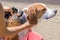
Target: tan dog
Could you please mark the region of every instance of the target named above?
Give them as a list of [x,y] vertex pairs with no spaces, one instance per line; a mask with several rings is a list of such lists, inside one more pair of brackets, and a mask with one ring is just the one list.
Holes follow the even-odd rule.
[[28,6],[28,7],[23,9],[28,16],[27,18],[31,24],[37,24],[39,18],[43,17],[42,16],[46,19],[48,19],[56,15],[57,11],[56,9],[51,9],[47,7],[46,6],[45,4],[41,3],[34,3]]
[[[38,23],[38,19],[41,18],[43,15],[45,19],[48,19],[56,15],[57,10],[54,9],[50,9],[48,8],[43,4],[42,3],[34,3],[28,6],[27,8],[22,9],[23,10],[23,13],[26,17],[27,20],[29,20],[29,22],[31,25],[36,25]],[[8,27],[10,26],[11,28],[12,26],[19,26],[21,24],[17,21],[17,19],[16,20],[15,19],[14,20],[12,20],[13,18],[12,17],[14,14],[11,13],[12,16],[9,16],[8,20],[7,21],[8,21],[7,25]],[[17,40],[17,33],[19,33],[21,30],[19,30],[12,33],[11,33],[11,35],[7,36],[10,37],[11,40]],[[9,19],[11,22],[9,22]],[[16,39],[14,37],[16,37]],[[14,24],[12,25],[12,24]],[[12,19],[11,19],[12,18]],[[11,20],[12,20],[12,21]],[[8,29],[9,30],[9,29]]]

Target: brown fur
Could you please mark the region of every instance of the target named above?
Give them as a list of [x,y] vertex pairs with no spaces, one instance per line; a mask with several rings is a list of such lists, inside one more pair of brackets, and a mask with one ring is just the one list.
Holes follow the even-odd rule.
[[43,5],[39,3],[34,3],[33,5],[32,3],[32,7],[31,5],[28,10],[26,10],[27,15],[28,13],[28,19],[31,24],[37,24],[39,18],[43,15],[46,10],[46,7]]
[[[38,3],[34,3],[34,4],[31,5],[33,6],[30,6],[26,13],[27,13],[28,17],[27,15],[27,18],[31,24],[32,24],[36,25],[38,21],[39,18],[43,15],[46,10],[45,6],[43,6],[43,5]],[[19,26],[21,24],[17,22],[19,21],[15,20],[12,22],[7,24],[7,25],[12,27],[13,26]],[[15,37],[16,37],[17,39],[17,35],[16,32],[17,33],[20,31],[16,31],[14,34],[16,34],[16,35],[15,36],[13,34],[14,38],[13,36],[13,39],[16,40]]]
[[[30,24],[32,24],[36,25],[38,21],[39,17],[40,19],[41,17],[44,13],[46,10],[45,6],[43,6],[43,5],[39,3],[35,3],[31,5],[27,11],[26,9],[27,16],[28,14],[27,19],[29,20]],[[9,40],[16,40],[19,39],[16,37],[18,37],[17,33],[21,31],[23,29],[13,32],[10,32],[9,35],[8,34],[5,38],[5,40],[8,40],[7,38],[9,38]],[[13,26],[17,26],[22,25],[16,20],[11,21],[13,22],[9,22],[9,21],[11,17],[8,19],[7,26],[8,28],[9,26],[12,27]],[[13,16],[13,15],[12,14],[12,16]],[[11,20],[12,20],[12,19],[11,18]],[[16,38],[17,39],[15,39],[15,38]]]

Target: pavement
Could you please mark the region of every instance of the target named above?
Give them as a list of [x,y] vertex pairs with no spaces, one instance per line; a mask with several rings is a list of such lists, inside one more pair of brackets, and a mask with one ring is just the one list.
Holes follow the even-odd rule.
[[[57,15],[56,16],[52,18],[47,20],[42,18],[40,19],[39,20],[37,25],[33,28],[32,27],[33,31],[34,31],[38,33],[43,36],[44,40],[59,40],[60,38],[60,10],[59,12],[60,8],[60,5],[58,4],[47,4],[46,3],[47,7],[52,8],[54,8],[58,10]],[[7,1],[9,2],[5,1],[1,1],[1,2],[3,5],[4,6],[14,6],[21,9],[29,5],[30,4],[32,3],[22,2],[15,2]]]

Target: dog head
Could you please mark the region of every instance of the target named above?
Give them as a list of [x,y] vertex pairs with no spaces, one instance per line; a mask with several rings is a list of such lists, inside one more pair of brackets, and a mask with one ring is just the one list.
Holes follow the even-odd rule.
[[12,7],[13,8],[9,7],[4,7],[5,16],[3,16],[7,19],[9,19],[10,15],[11,17],[15,14],[17,14],[18,10],[16,8]]
[[5,14],[5,16],[4,16],[7,22],[7,24],[12,25],[10,26],[15,26],[16,24],[16,26],[20,24],[22,24],[26,22],[26,18],[24,13],[23,15],[23,11],[14,7],[10,8],[12,7],[6,7],[4,8]]
[[10,8],[12,7],[7,8],[9,7],[6,8],[5,6],[4,10],[5,14],[4,18],[6,19],[7,26],[13,27],[11,26],[17,26],[21,24],[20,21],[19,16],[17,16],[18,12],[18,9],[14,7]]
[[43,17],[42,16],[46,19],[48,19],[54,17],[56,15],[57,11],[56,9],[51,9],[47,8],[45,4],[39,3],[35,3],[31,5],[27,8],[25,8],[25,11],[28,15],[27,19],[28,19],[31,24],[37,24],[39,18]]

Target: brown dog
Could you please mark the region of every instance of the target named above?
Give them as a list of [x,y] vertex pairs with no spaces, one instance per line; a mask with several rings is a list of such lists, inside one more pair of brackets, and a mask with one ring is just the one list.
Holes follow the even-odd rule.
[[[28,7],[23,9],[22,11],[23,11],[23,13],[26,17],[27,20],[29,20],[29,22],[31,25],[36,25],[38,23],[38,19],[41,18],[43,15],[45,19],[48,19],[56,15],[57,10],[54,9],[49,9],[49,8],[47,8],[44,4],[41,3],[34,3],[30,5]],[[11,14],[11,16],[9,16],[9,18],[7,19],[7,25],[9,27],[9,26],[12,27],[12,26],[18,26],[22,24],[20,23],[21,21],[18,19],[18,17],[14,19],[12,16],[14,16],[14,14],[12,12],[10,13]],[[10,40],[17,40],[17,33],[19,33],[21,30],[19,30],[12,33],[11,33],[11,35],[8,36]],[[14,38],[14,37],[16,37]],[[23,19],[23,18],[22,19]],[[20,22],[19,22],[20,21]],[[15,38],[16,38],[16,39]]]
[[56,9],[51,9],[47,7],[46,6],[45,4],[41,3],[34,3],[30,5],[29,6],[29,7],[22,9],[26,11],[24,12],[29,16],[27,17],[30,23],[33,24],[37,24],[39,18],[43,17],[42,16],[46,19],[48,19],[56,15],[57,11]]

